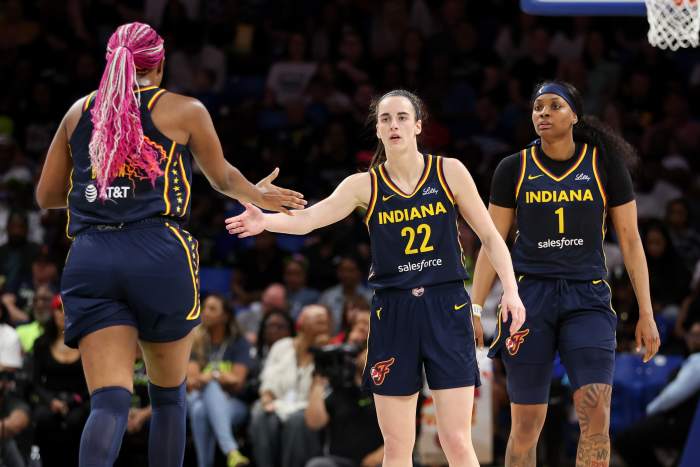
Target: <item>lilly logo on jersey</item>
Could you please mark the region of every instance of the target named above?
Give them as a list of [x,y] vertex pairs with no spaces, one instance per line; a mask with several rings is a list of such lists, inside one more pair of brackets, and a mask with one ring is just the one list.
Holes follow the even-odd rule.
[[[116,203],[115,199],[120,199],[127,198],[129,191],[132,188],[128,186],[121,187],[117,186],[111,186],[107,188],[107,198],[112,201]],[[85,199],[90,203],[95,202],[98,196],[98,190],[94,184],[88,184],[85,190]]]
[[423,196],[431,194],[435,194],[439,193],[438,190],[433,187],[427,187],[423,189],[422,194]]
[[390,373],[390,368],[395,362],[395,357],[391,357],[390,359],[378,362],[373,365],[370,371],[370,375],[375,385],[378,386],[382,385],[386,377],[386,375]]
[[525,329],[514,333],[509,337],[505,340],[505,346],[508,352],[511,356],[515,356],[518,352],[520,348],[523,343],[525,338],[529,333],[529,329]]
[[576,175],[575,180],[578,181],[583,181],[587,182],[590,181],[590,176],[587,175],[583,173],[580,173]]

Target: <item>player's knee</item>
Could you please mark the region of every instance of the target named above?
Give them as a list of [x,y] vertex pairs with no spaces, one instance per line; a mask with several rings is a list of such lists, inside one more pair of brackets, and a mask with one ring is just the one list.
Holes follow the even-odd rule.
[[544,423],[544,417],[537,413],[530,414],[532,415],[515,417],[512,423],[511,436],[516,443],[528,445],[528,446],[536,444]]
[[574,398],[575,406],[581,432],[584,436],[588,434],[607,434],[609,427],[611,386],[606,384],[590,384],[583,387],[576,391]]
[[470,433],[466,431],[455,430],[444,434],[440,433],[440,442],[444,450],[449,454],[451,458],[460,459],[464,458],[469,455],[472,443]]
[[385,458],[394,460],[399,459],[410,459],[412,455],[415,438],[415,433],[411,434],[405,433],[388,433],[384,435],[384,454]]

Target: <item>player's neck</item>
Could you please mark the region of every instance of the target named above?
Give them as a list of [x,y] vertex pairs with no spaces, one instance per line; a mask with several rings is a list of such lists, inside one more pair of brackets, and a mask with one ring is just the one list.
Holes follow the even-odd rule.
[[401,186],[410,188],[409,191],[414,187],[424,171],[424,159],[422,154],[414,147],[409,150],[400,152],[398,151],[390,153],[387,150],[387,159],[385,167],[393,181]]
[[572,135],[568,135],[565,137],[551,141],[543,139],[541,141],[542,152],[551,159],[563,161],[573,157],[575,153],[575,144]]

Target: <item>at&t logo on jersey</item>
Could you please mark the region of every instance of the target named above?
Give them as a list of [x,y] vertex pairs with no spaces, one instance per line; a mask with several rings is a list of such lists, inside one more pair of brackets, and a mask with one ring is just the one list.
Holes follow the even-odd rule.
[[390,359],[383,361],[378,362],[373,365],[370,371],[370,375],[372,379],[374,384],[378,386],[383,384],[387,374],[390,372],[390,367],[395,363],[395,357],[391,357]]
[[[111,201],[116,203],[115,199],[123,199],[128,197],[131,187],[127,186],[122,187],[116,186],[107,187],[107,198]],[[91,183],[86,187],[85,192],[85,199],[90,203],[96,202],[98,195],[98,191],[95,185]]]
[[520,347],[523,343],[525,338],[529,333],[529,329],[525,329],[520,331],[516,332],[506,339],[505,346],[508,352],[511,356],[515,356],[519,352]]

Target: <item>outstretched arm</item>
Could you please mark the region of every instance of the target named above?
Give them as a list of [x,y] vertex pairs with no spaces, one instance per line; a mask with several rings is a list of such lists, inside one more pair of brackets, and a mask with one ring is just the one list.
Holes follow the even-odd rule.
[[485,206],[478,193],[475,183],[465,166],[458,159],[445,158],[443,161],[446,180],[452,190],[461,215],[465,219],[480,238],[482,246],[500,279],[503,284],[504,292],[501,303],[502,320],[506,323],[509,312],[512,317],[510,332],[514,333],[521,327],[525,319],[525,309],[518,295],[516,280],[509,251],[502,237],[491,219]]
[[289,213],[289,208],[302,209],[306,203],[301,194],[294,191],[275,187],[269,183],[277,176],[277,169],[255,186],[235,167],[224,158],[223,150],[210,115],[202,103],[192,98],[184,98],[182,107],[189,134],[189,140],[188,144],[197,162],[213,188],[225,195],[243,202],[253,203],[265,209]]
[[260,210],[249,204],[246,204],[246,211],[240,215],[226,219],[226,227],[230,234],[236,234],[241,238],[256,235],[263,230],[275,232],[301,235],[336,222],[346,217],[358,206],[367,206],[370,196],[370,173],[357,173],[346,178],[329,197],[306,209],[299,211],[294,211],[291,216],[275,214],[263,214]]
[[640,351],[643,343],[645,347],[644,362],[649,361],[658,351],[660,344],[660,338],[654,318],[650,295],[649,278],[647,263],[637,225],[637,212],[636,201],[633,200],[622,205],[610,208],[610,212],[614,227],[617,234],[625,265],[637,299],[640,317],[636,327],[635,335],[636,339],[636,350]]

